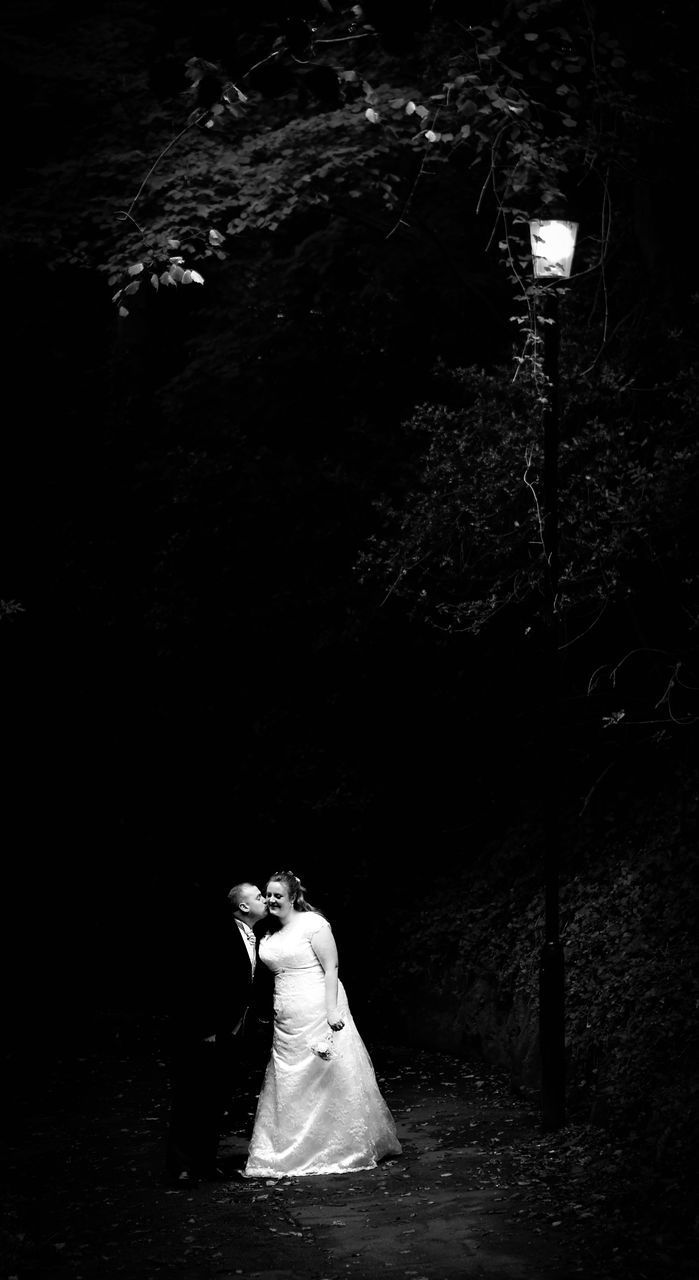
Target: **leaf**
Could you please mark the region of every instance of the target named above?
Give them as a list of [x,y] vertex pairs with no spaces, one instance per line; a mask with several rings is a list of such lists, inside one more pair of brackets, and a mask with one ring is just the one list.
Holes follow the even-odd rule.
[[144,269],[144,265],[141,261],[140,263],[132,264],[128,269],[128,275],[133,276],[140,274]]
[[120,317],[128,317],[129,313],[128,309],[122,305],[119,308],[118,313]]
[[224,237],[221,233],[214,229],[209,229],[208,235],[209,243],[213,245],[219,245],[223,243]]
[[124,292],[125,295],[131,295],[136,293],[140,287],[140,280],[135,280],[137,281],[132,281],[129,285],[125,287]]
[[203,285],[204,283],[204,278],[199,272],[195,270],[191,270],[190,274],[190,278],[192,282]]
[[366,118],[370,123],[375,124],[379,123],[379,116],[377,112],[372,108],[368,108],[364,113]]

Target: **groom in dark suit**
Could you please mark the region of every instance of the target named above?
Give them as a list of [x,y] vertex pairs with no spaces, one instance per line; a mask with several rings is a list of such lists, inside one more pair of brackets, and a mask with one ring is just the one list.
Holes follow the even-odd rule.
[[271,1006],[271,982],[265,984],[266,968],[257,962],[257,942],[252,928],[267,916],[266,899],[256,885],[242,881],[227,894],[234,921],[224,920],[214,903],[205,904],[200,885],[189,886],[186,900],[187,927],[181,935],[183,950],[172,1025],[172,1092],[166,1154],[167,1173],[172,1180],[182,1185],[219,1176],[216,1156],[224,1114],[227,1109],[234,1121],[236,1106],[241,1110],[247,1100],[252,1059],[251,1049],[258,1041],[260,1019],[267,1015],[266,998]]

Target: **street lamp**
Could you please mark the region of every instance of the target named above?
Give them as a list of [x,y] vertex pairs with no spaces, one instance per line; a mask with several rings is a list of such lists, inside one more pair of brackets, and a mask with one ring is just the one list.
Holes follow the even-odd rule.
[[542,1121],[545,1130],[559,1129],[565,1122],[565,1096],[564,957],[559,932],[559,870],[560,862],[559,773],[561,757],[559,710],[558,514],[558,466],[559,398],[558,360],[559,350],[558,282],[570,277],[578,223],[554,219],[534,219],[529,222],[534,277],[544,283],[542,296],[544,400],[543,423],[543,500],[542,537],[544,556],[544,624],[546,785],[544,824],[545,934],[539,966],[539,1040],[540,1044]]
[[540,220],[534,219],[529,221],[534,276],[538,278],[569,278],[571,272],[578,226],[576,222],[557,219]]

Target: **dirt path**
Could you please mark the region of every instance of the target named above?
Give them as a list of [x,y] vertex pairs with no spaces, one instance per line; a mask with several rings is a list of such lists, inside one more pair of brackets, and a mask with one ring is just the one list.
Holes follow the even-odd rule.
[[[413,1280],[602,1280],[647,1275],[613,1239],[614,1212],[599,1180],[600,1142],[590,1154],[578,1134],[541,1135],[536,1112],[512,1096],[502,1078],[477,1066],[439,1055],[371,1046],[381,1086],[397,1121],[404,1154],[365,1174],[274,1181],[234,1179],[182,1190],[165,1184],[160,1173],[166,1108],[164,1064],[136,1055],[106,1061],[100,1054],[60,1064],[45,1090],[26,1084],[24,1110],[10,1144],[5,1278],[21,1280],[109,1280],[117,1276],[135,1280],[233,1280],[286,1280],[302,1276],[314,1280],[372,1280],[384,1276]],[[243,1139],[232,1135],[220,1144],[223,1157],[244,1151]]]

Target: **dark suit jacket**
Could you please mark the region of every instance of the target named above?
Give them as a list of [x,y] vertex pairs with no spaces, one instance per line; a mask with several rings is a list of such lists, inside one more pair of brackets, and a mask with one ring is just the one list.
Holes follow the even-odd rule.
[[250,1030],[258,1014],[271,1015],[273,977],[261,962],[257,963],[254,983],[247,949],[224,893],[213,894],[199,884],[187,883],[172,909],[171,927],[172,949],[168,958],[168,978],[170,989],[171,1030],[176,1043],[201,1041],[213,1035],[222,1039],[230,1035],[246,1008],[250,1008],[245,1027]]
[[[243,1018],[243,1023],[239,1035],[251,1032],[253,1022],[261,1017],[271,1016],[271,989],[274,978],[258,958],[253,977],[248,948],[234,917],[231,922],[230,946],[224,971],[228,973],[229,985],[227,997],[224,991],[220,1004],[220,1018],[216,1027],[216,1036],[229,1035]],[[256,944],[259,950],[259,937]]]

